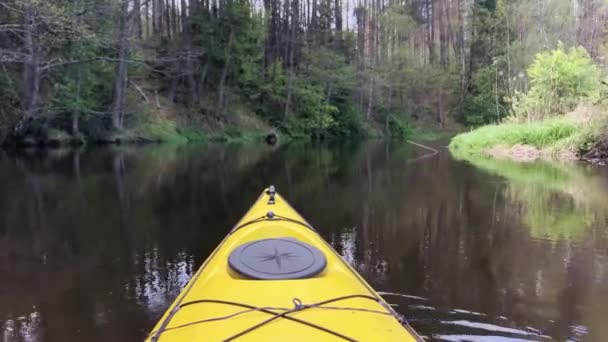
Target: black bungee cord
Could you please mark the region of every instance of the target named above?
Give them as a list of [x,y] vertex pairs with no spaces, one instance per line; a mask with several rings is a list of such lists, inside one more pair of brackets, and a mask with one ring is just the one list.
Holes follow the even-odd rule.
[[[367,295],[357,294],[338,297],[311,304],[304,304],[300,299],[296,298],[292,300],[294,307],[290,309],[275,307],[258,307],[247,304],[236,302],[212,299],[203,299],[186,302],[174,308],[167,319],[167,323],[180,309],[191,305],[205,303],[213,303],[231,305],[246,308],[245,310],[240,311],[227,315],[191,322],[172,327],[161,326],[159,330],[151,333],[152,337],[150,341],[155,342],[159,339],[161,334],[165,332],[204,323],[229,319],[246,313],[256,311],[265,313],[273,316],[223,340],[223,342],[229,342],[234,340],[280,318],[284,318],[325,332],[350,342],[357,342],[357,340],[325,327],[294,317],[287,315],[308,309],[313,308],[336,310],[346,310],[361,311],[391,316],[395,317],[390,310],[386,312],[377,310],[345,307],[328,307],[324,305],[339,301],[356,298],[369,299],[382,304],[379,298]],[[284,311],[279,313],[276,310]],[[400,317],[396,317],[400,321]]]

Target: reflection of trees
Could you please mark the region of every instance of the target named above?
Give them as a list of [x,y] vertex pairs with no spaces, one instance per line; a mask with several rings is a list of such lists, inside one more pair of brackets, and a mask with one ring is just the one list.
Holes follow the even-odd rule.
[[[455,162],[445,153],[412,164],[418,150],[407,146],[372,142],[364,144],[331,146],[291,145],[274,150],[257,146],[205,146],[97,149],[28,156],[0,156],[0,183],[4,187],[0,202],[0,278],[9,290],[0,294],[0,320],[8,324],[26,324],[34,335],[68,340],[75,328],[103,340],[140,340],[194,271],[251,204],[265,185],[272,184],[369,280],[380,289],[431,297],[435,304],[510,317],[519,322],[543,328],[560,338],[570,335],[559,327],[601,320],[597,316],[605,312],[594,303],[608,295],[598,284],[608,282],[608,268],[593,250],[605,250],[608,246],[600,222],[605,222],[601,182],[584,174],[575,179],[577,187],[554,170],[540,182],[524,183],[503,173],[506,179],[478,172],[467,164]],[[527,168],[520,173],[521,179],[543,179]],[[552,238],[552,242],[530,239],[530,235]],[[576,190],[588,183],[596,192]],[[587,225],[579,232],[572,233],[581,221]],[[556,321],[552,328],[544,326],[550,318]]]
[[[523,164],[491,159],[481,158],[468,161],[477,167],[505,178],[506,182],[496,183],[498,205],[494,206],[488,237],[492,237],[493,250],[488,251],[496,279],[502,304],[501,311],[506,315],[523,322],[537,322],[539,327],[545,326],[547,331],[553,336],[562,339],[572,336],[571,325],[591,323],[597,318],[593,315],[583,318],[583,312],[597,312],[597,298],[600,298],[598,282],[607,282],[607,265],[600,258],[597,247],[606,244],[606,235],[602,236],[606,221],[607,204],[606,185],[595,173],[580,167],[545,164]],[[504,231],[500,235],[490,236],[492,231]],[[486,182],[500,181],[492,176]],[[549,319],[556,320],[552,325],[548,323]],[[483,188],[481,183],[475,188]]]
[[553,240],[582,238],[599,222],[605,221],[605,214],[608,210],[608,203],[606,199],[608,184],[594,172],[579,166],[544,163],[525,164],[502,160],[480,157],[473,159],[466,159],[473,165],[491,173],[504,177],[508,180],[508,186],[504,188],[507,197],[515,203],[520,203],[517,207],[534,238],[547,238]]
[[[78,339],[76,329],[104,340],[136,340],[141,338],[186,282],[201,260],[216,244],[236,218],[223,217],[217,213],[235,210],[218,201],[220,193],[238,193],[237,188],[243,181],[239,176],[253,166],[263,153],[259,151],[227,152],[210,148],[185,150],[151,148],[95,149],[85,152],[80,151],[14,156],[0,155],[0,180],[3,185],[3,194],[0,198],[0,251],[0,278],[7,289],[0,291],[0,320],[9,339]],[[217,186],[219,174],[225,179],[222,189]],[[37,318],[30,323],[29,316]]]
[[[608,270],[593,248],[584,248],[607,240],[598,230],[604,220],[604,192],[596,179],[583,174],[575,180],[581,184],[596,188],[594,194],[588,195],[586,203],[573,201],[558,190],[563,181],[553,170],[550,174],[553,181],[549,186],[526,184],[519,187],[538,196],[537,212],[532,211],[521,198],[513,195],[518,183],[478,172],[464,163],[456,163],[446,154],[414,164],[409,164],[415,151],[408,154],[381,143],[351,148],[346,153],[332,149],[311,149],[285,153],[290,177],[299,180],[291,185],[288,196],[310,221],[371,281],[380,288],[432,296],[439,304],[457,308],[462,307],[496,316],[506,316],[518,322],[539,327],[561,338],[569,336],[569,332],[557,330],[582,321],[581,306],[596,307],[585,293],[597,292],[598,286],[583,280],[599,276],[605,283]],[[554,234],[554,242],[539,241],[529,238],[546,234],[530,228],[530,217],[541,214],[565,225],[555,227],[546,225]],[[566,223],[562,210],[569,215],[580,216],[587,225],[577,234],[573,222]],[[596,266],[592,268],[569,261],[576,255]],[[569,192],[585,198],[574,183],[564,182]],[[520,176],[538,179],[538,175],[527,169]],[[571,235],[563,235],[564,227],[568,228]]]

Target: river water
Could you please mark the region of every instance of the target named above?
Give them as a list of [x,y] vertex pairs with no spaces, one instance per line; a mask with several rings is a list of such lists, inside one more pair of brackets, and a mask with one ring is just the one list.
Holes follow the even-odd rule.
[[326,240],[402,313],[419,333],[429,339],[451,341],[508,341],[539,340],[606,341],[608,334],[608,170],[589,166],[525,165],[482,159],[465,162],[454,159],[440,142],[433,145],[441,152],[435,156],[414,145],[375,141],[352,145],[316,146],[301,144],[280,147],[215,145],[131,147],[0,154],[0,326],[2,341],[141,341],[193,273],[267,185],[273,184],[316,228]]

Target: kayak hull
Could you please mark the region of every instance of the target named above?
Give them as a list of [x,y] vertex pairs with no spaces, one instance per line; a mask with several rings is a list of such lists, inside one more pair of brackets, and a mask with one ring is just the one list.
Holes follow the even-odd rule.
[[[402,322],[389,305],[340,257],[280,195],[265,191],[235,227],[208,258],[154,328],[146,341],[176,342],[181,341],[340,341],[416,341],[420,339],[406,323]],[[301,279],[269,280],[252,279],[233,270],[228,263],[230,253],[243,244],[254,241],[277,238],[295,239],[317,248],[326,257],[326,266],[320,273],[312,277]]]

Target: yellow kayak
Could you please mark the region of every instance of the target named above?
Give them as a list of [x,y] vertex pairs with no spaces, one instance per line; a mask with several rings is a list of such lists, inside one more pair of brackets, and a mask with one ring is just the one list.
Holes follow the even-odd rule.
[[151,342],[218,341],[422,341],[411,328],[319,235],[271,186],[265,190],[251,208],[203,264],[154,328],[146,340]]

